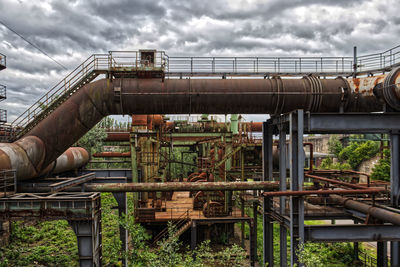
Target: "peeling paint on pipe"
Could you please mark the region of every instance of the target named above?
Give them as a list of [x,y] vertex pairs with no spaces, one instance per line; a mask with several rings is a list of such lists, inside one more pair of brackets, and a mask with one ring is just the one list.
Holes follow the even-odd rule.
[[[146,79],[124,78],[111,80],[103,79],[85,85],[56,109],[22,138],[24,145],[26,137],[32,137],[36,140],[30,147],[19,145],[18,141],[8,146],[4,145],[0,148],[0,157],[4,158],[6,154],[10,158],[18,157],[21,165],[15,166],[23,169],[17,175],[18,179],[25,179],[33,177],[44,170],[57,158],[105,116],[120,114],[198,114],[206,113],[221,114],[233,113],[254,114],[278,114],[288,112],[297,109],[314,112],[338,112],[342,106],[343,111],[362,112],[382,111],[382,101],[375,96],[360,94],[350,87],[348,80],[342,78],[332,79],[320,79],[314,76],[307,76],[300,79],[283,79],[276,77],[269,79],[157,79]],[[393,103],[400,103],[400,90],[396,85],[392,93],[384,97],[387,103],[389,98]],[[398,72],[393,72],[385,78],[383,83],[390,86],[398,80]],[[120,89],[121,95],[117,99],[114,95],[114,85]],[[4,166],[9,165],[8,159],[4,159]],[[43,143],[41,147],[37,148],[36,142]]]
[[93,192],[153,192],[176,191],[210,191],[229,190],[233,191],[254,190],[275,190],[279,189],[279,183],[273,182],[167,182],[165,183],[121,183],[99,184],[89,184],[85,185],[85,190]]

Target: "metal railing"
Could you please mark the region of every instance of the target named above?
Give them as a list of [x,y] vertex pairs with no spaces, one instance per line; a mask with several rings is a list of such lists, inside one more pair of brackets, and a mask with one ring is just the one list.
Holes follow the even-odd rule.
[[400,45],[383,52],[373,54],[365,55],[357,57],[357,66],[358,72],[367,72],[373,70],[380,70],[389,69],[393,67],[400,64]]
[[[298,74],[317,73],[325,75],[350,75],[355,72],[354,57],[181,57],[167,56],[168,75],[178,74],[177,73],[194,75],[199,74],[264,74]],[[357,57],[357,73],[365,73],[389,69],[400,64],[400,45],[383,52],[361,56]]]
[[[163,51],[155,52],[154,58],[141,58],[141,51],[111,51],[107,54],[95,54],[91,56],[57,84],[23,113],[11,124],[17,135],[34,120],[40,121],[44,116],[38,116],[55,103],[63,102],[82,86],[85,82],[89,82],[96,77],[91,75],[95,72],[99,74],[120,71],[137,71],[141,70],[162,71],[168,76],[181,76],[186,75],[193,76],[222,75],[262,75],[266,76],[275,74],[300,75],[315,73],[323,75],[352,75],[355,70],[359,74],[377,71],[383,71],[400,64],[400,45],[383,52],[357,57],[356,69],[353,57],[175,57],[169,56]],[[0,53],[0,60],[5,63],[5,56]]]
[[[171,226],[174,231],[175,229],[175,233],[174,234],[178,232],[186,223],[190,221],[190,211],[191,210],[187,209],[176,219],[177,220],[171,221]],[[169,227],[165,227],[154,239],[152,245],[153,246],[157,245],[159,241],[166,241],[168,237],[171,238],[171,236],[169,236]]]
[[15,194],[16,192],[16,171],[14,170],[4,170],[0,171],[0,197],[7,197]]
[[6,99],[6,86],[1,84],[0,85],[0,101]]
[[168,57],[164,51],[156,51],[154,58],[152,61],[149,59],[142,59],[139,51],[109,51],[109,61],[110,59],[109,65],[110,71],[116,68],[120,70],[124,68],[127,70],[154,70],[158,69],[167,72],[168,70]]
[[7,110],[1,109],[0,110],[0,123],[6,123],[7,121]]
[[21,129],[24,128],[50,105],[57,101],[62,95],[68,92],[82,81],[83,79],[97,70],[108,70],[108,55],[95,55],[97,54],[91,56],[81,64],[74,70],[57,84],[30,107],[16,119],[12,123],[13,128]]
[[362,251],[364,250],[359,250],[358,253],[359,258],[358,259],[360,262],[359,266],[368,267],[373,267],[377,266],[377,259],[373,257],[366,252]]
[[168,57],[168,71],[170,74],[175,73],[183,73],[187,74],[206,73],[214,74],[218,73],[223,74],[257,74],[300,73],[352,73],[353,69],[353,61],[351,57]]
[[3,66],[4,69],[6,66],[6,56],[5,55],[0,53],[0,66]]

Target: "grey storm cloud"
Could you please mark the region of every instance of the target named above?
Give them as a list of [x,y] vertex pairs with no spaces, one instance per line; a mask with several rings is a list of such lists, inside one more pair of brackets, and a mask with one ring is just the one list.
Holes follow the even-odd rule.
[[67,71],[62,68],[4,27],[0,25],[0,52],[7,55],[8,68],[0,73],[0,83],[8,86],[8,99],[1,103],[2,108],[8,108],[10,121],[14,119],[30,105],[71,71],[93,53],[105,53],[110,50],[135,50],[143,48],[153,48],[166,51],[168,55],[183,56],[256,56],[351,56],[353,45],[357,45],[361,54],[383,51],[398,44],[397,36],[400,32],[399,6],[396,0],[228,0],[196,1],[178,0],[174,1],[136,0],[75,0],[71,1],[55,0],[0,0],[0,20],[35,44],[59,62],[67,67]]

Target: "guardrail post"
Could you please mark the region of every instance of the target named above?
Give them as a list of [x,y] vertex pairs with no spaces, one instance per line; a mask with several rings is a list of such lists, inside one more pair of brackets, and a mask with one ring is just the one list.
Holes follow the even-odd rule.
[[356,78],[357,74],[357,46],[354,46],[353,49],[353,78]]

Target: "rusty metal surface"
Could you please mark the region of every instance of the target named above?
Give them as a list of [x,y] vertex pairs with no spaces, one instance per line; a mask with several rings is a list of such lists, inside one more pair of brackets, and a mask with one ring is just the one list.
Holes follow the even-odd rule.
[[297,196],[316,195],[330,195],[334,194],[338,195],[355,194],[375,194],[383,192],[387,192],[387,190],[386,189],[378,188],[368,188],[370,189],[366,189],[344,190],[316,190],[294,191],[287,191],[269,192],[265,192],[264,191],[263,196],[267,197],[286,196]]
[[337,196],[331,196],[330,199],[338,204],[342,205],[345,207],[349,209],[355,210],[372,216],[383,221],[384,222],[389,222],[396,225],[400,225],[400,214],[386,210],[385,209],[372,206],[368,205],[364,203],[339,196],[335,195]]
[[[382,111],[382,105],[377,98],[356,94],[350,90],[343,90],[348,87],[348,82],[342,78],[334,79],[322,79],[312,76],[308,76],[301,79],[283,79],[276,77],[269,79],[165,79],[142,79],[128,78],[109,80],[105,79],[96,81],[85,85],[32,129],[24,136],[34,136],[43,141],[44,149],[31,149],[36,154],[29,157],[40,163],[27,164],[23,175],[17,174],[18,178],[30,178],[29,173],[40,173],[51,163],[105,116],[115,114],[168,114],[209,113],[218,114],[237,113],[260,114],[275,114],[287,112],[296,109],[315,112],[337,112],[342,105],[345,111]],[[114,87],[121,87],[121,97],[116,100],[114,93]],[[23,163],[28,159],[19,152],[15,152],[16,157],[20,157]]]
[[91,156],[96,157],[129,157],[131,156],[131,152],[97,152],[99,153],[95,153]]
[[368,189],[368,187],[363,186],[356,184],[349,183],[341,181],[335,179],[331,179],[319,176],[307,174],[305,174],[305,177],[308,177],[314,180],[326,182],[330,183],[347,187],[355,189]]
[[229,190],[233,191],[252,190],[275,190],[279,188],[279,184],[272,182],[168,182],[164,183],[121,183],[99,184],[85,184],[85,190],[93,192],[152,192],[175,191],[210,191]]

